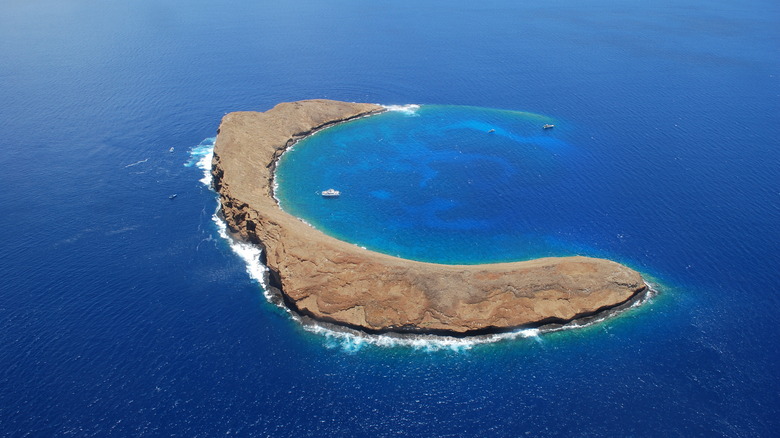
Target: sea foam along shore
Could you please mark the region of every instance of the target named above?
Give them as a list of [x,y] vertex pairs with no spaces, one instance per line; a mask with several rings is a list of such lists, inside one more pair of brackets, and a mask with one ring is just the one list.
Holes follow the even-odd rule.
[[415,115],[418,109],[420,109],[420,105],[416,104],[394,105],[384,105],[378,104],[388,111],[396,112],[400,112],[409,115]]
[[[518,339],[537,338],[542,334],[589,327],[641,305],[656,295],[656,288],[647,283],[648,291],[642,298],[622,308],[617,308],[610,312],[588,320],[574,321],[564,325],[522,329],[509,332],[463,338],[437,335],[415,334],[371,334],[302,317],[288,309],[279,297],[272,295],[266,285],[267,267],[261,263],[261,249],[254,245],[234,239],[227,230],[227,225],[219,213],[220,209],[219,205],[211,217],[219,236],[227,242],[234,253],[241,258],[245,265],[247,274],[259,284],[267,301],[277,306],[303,327],[307,331],[323,337],[327,348],[336,348],[349,352],[353,352],[368,346],[385,348],[402,347],[428,351],[450,350],[455,351],[467,350],[478,345]],[[204,172],[200,182],[207,188],[213,191],[211,184],[211,163],[215,138],[211,137],[203,140],[200,144],[190,149],[190,159],[184,166],[198,168]],[[217,203],[220,197],[216,196]]]

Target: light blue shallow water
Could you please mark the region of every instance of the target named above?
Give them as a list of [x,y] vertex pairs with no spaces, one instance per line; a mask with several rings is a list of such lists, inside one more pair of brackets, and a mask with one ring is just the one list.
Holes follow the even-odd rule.
[[[780,407],[777,272],[780,261],[780,118],[778,4],[763,0],[580,2],[364,2],[355,0],[258,2],[44,0],[0,3],[0,122],[4,147],[0,159],[0,227],[5,231],[0,248],[0,435],[5,436],[589,436],[774,436]],[[289,185],[288,209],[312,210],[311,222],[344,238],[418,259],[462,262],[514,259],[575,253],[606,257],[629,264],[658,284],[662,295],[617,319],[585,329],[506,340],[488,345],[381,345],[309,332],[265,298],[241,256],[222,238],[213,217],[217,202],[191,159],[207,153],[221,117],[230,110],[267,110],[277,103],[307,98],[422,105],[416,118],[393,112],[387,125],[369,119],[322,132],[310,140],[332,136],[353,150],[319,173],[296,172],[302,186]],[[343,198],[326,202],[314,193],[330,186],[344,190]],[[557,124],[552,132],[538,132],[535,117],[506,111],[525,111]],[[377,153],[380,138],[392,138],[399,150]],[[373,147],[360,149],[361,138],[371,139]],[[314,159],[326,158],[313,144]],[[367,180],[361,166],[378,177]]]
[[[344,240],[378,251],[407,258],[443,263],[479,263],[517,260],[572,251],[554,241],[550,220],[558,217],[571,196],[577,199],[586,187],[572,191],[581,170],[573,147],[565,142],[566,129],[544,130],[542,126],[555,120],[534,114],[469,107],[427,106],[408,107],[333,127],[300,142],[280,160],[277,173],[277,195],[283,208],[313,225]],[[342,192],[338,198],[323,198],[319,192],[332,186]]]

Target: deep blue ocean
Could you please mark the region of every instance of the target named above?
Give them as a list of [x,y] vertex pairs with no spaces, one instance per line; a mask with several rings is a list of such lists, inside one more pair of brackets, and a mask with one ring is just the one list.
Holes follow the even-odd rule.
[[[224,1],[9,1],[0,2],[0,129],[4,153],[0,154],[0,355],[0,437],[89,436],[358,436],[363,437],[674,436],[775,437],[780,426],[780,295],[780,4],[770,0],[550,1]],[[517,260],[540,256],[578,254],[610,258],[640,270],[660,293],[648,302],[608,321],[583,328],[479,343],[366,339],[307,328],[265,298],[254,267],[241,256],[251,252],[224,239],[214,218],[217,202],[196,162],[207,154],[222,116],[229,111],[271,109],[277,102],[322,98],[395,105],[420,105],[413,111],[395,111],[328,129],[297,145],[280,166],[278,194],[283,206],[322,230],[362,246],[415,259],[454,263]],[[343,191],[339,199],[322,199],[315,192],[332,187]]]

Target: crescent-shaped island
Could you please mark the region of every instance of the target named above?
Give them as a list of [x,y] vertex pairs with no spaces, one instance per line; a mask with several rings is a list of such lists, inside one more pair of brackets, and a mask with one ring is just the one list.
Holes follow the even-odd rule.
[[262,247],[263,262],[268,268],[267,288],[295,313],[314,320],[369,333],[416,333],[457,336],[481,335],[566,323],[600,316],[606,312],[625,307],[642,298],[648,289],[640,274],[616,262],[586,257],[545,258],[521,262],[475,265],[443,265],[407,260],[367,250],[324,234],[281,209],[273,195],[275,166],[281,154],[300,139],[328,126],[385,111],[380,105],[322,100],[307,100],[280,104],[265,112],[235,112],[225,115],[219,127],[212,163],[213,186],[219,196],[222,215],[234,237]]

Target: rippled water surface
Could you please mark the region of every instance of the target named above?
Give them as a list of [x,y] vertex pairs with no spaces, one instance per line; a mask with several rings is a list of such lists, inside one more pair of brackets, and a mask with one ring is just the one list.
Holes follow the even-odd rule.
[[[258,2],[44,0],[0,3],[0,127],[2,131],[0,225],[5,232],[0,249],[0,436],[635,436],[772,436],[778,428],[778,296],[780,201],[778,4],[764,0],[625,2],[359,2],[354,0]],[[324,98],[395,105],[419,104],[415,111],[394,111],[322,131],[287,154],[279,175],[279,196],[285,208],[337,237],[388,253],[450,263],[473,263],[569,254],[609,257],[641,271],[662,293],[651,301],[612,320],[583,329],[539,335],[529,331],[489,344],[424,340],[364,339],[305,327],[264,297],[256,248],[231,245],[215,220],[216,196],[202,181],[219,120],[229,110],[267,110],[280,101]],[[317,192],[330,187],[343,191],[339,199],[322,199]]]

